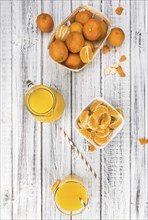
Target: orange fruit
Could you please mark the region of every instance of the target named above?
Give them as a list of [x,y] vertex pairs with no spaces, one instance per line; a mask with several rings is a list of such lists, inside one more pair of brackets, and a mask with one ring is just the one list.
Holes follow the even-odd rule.
[[95,118],[93,119],[99,119],[101,115],[108,112],[108,111],[107,107],[106,107],[102,105],[101,106],[100,105],[98,109],[96,109],[96,112],[95,110],[92,116]]
[[60,26],[56,28],[55,34],[55,38],[58,40],[60,40],[65,41],[68,36],[70,32],[70,28],[66,25],[60,25]]
[[73,32],[78,32],[82,33],[82,31],[83,27],[81,23],[77,22],[73,22],[70,26],[70,31]]
[[83,28],[83,33],[86,39],[92,41],[97,40],[101,35],[102,30],[101,28],[100,21],[96,19],[92,19],[88,20],[87,24],[86,22]]
[[51,32],[53,28],[54,24],[52,17],[48,14],[44,13],[43,13],[39,15],[38,14],[36,21],[37,25],[41,32]]
[[112,29],[110,35],[109,33],[108,39],[107,39],[109,44],[112,46],[116,47],[121,45],[123,42],[125,38],[125,35],[122,29],[117,27]]
[[89,147],[89,151],[93,152],[94,150],[95,152],[96,148],[95,146],[91,144]]
[[97,120],[94,119],[92,115],[91,115],[88,120],[88,125],[91,130],[97,130],[98,125]]
[[110,130],[111,129],[107,128],[103,131],[105,132],[96,132],[96,136],[100,138],[102,138],[106,137],[110,134]]
[[81,23],[83,26],[91,17],[92,19],[92,13],[86,10],[85,11],[81,11],[77,13],[75,17],[75,21]]
[[93,58],[93,54],[92,50],[90,46],[86,46],[82,47],[82,49],[80,51],[80,57],[83,63],[87,63],[91,62]]
[[83,35],[81,33],[77,32],[71,32],[68,36],[66,40],[66,44],[68,48],[70,51],[70,52],[74,53],[78,53],[82,48],[83,47],[85,42],[84,39]]
[[98,109],[102,103],[102,101],[99,101],[97,100],[93,102],[90,107],[90,109],[93,113],[96,109]]
[[120,126],[122,122],[122,118],[118,118],[118,119],[109,125],[109,126],[111,129],[115,129]]
[[80,114],[79,118],[80,122],[85,123],[83,122],[88,122],[89,116],[89,111],[84,111]]
[[93,53],[95,49],[94,47],[94,44],[90,41],[85,41],[84,47],[85,46],[90,46],[92,50]]
[[55,60],[57,62],[61,63],[65,61],[67,59],[68,55],[68,50],[66,46],[63,41],[58,40],[54,40],[56,41],[52,42],[49,48],[49,53],[53,60]]
[[118,117],[119,115],[118,111],[114,109],[110,106],[108,106],[108,113],[109,115],[114,117]]
[[94,130],[93,130],[91,132],[91,137],[93,140],[96,135],[96,131]]
[[107,137],[103,138],[95,137],[94,139],[95,143],[99,144],[97,145],[102,145],[107,143],[109,140]]
[[103,39],[106,35],[107,33],[108,27],[105,21],[103,20],[98,21],[100,22],[101,30],[101,34],[98,40],[99,40]]
[[78,122],[79,129],[80,128],[85,129],[89,129],[89,125],[88,127],[87,123],[83,122],[85,123]]
[[72,69],[78,69],[82,67],[83,65],[83,63],[81,59],[79,54],[75,54],[71,53],[68,55],[68,57],[64,63],[64,65]]
[[101,120],[101,125],[98,126],[102,129],[103,129],[107,128],[111,121],[111,116],[109,114],[105,114],[107,115]]
[[81,134],[85,136],[87,139],[91,139],[91,133],[86,129],[81,129],[79,130]]

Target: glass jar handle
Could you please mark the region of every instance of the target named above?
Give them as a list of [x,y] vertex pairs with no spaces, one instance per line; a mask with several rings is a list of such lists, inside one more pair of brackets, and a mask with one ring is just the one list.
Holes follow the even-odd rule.
[[29,89],[33,87],[35,85],[29,80],[27,80],[26,84]]
[[60,182],[58,179],[57,181],[55,181],[51,187],[51,192],[53,192],[54,193],[58,186],[59,186]]

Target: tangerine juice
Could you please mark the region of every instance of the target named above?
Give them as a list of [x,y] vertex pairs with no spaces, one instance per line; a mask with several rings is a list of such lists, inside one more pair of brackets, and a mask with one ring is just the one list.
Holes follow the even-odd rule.
[[26,105],[28,109],[36,119],[42,122],[52,122],[58,120],[62,114],[64,110],[64,101],[63,97],[56,89],[41,85],[38,85],[31,88],[26,95],[25,100]]
[[55,200],[58,207],[64,210],[71,212],[77,211],[84,208],[84,207],[80,199],[86,204],[87,204],[88,196],[87,192],[83,185],[77,182],[72,181],[68,181],[58,188],[55,195]]

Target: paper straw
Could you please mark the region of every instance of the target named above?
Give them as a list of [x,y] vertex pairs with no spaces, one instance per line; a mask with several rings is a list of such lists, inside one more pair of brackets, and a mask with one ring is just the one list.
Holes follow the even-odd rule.
[[75,151],[77,154],[85,164],[90,171],[94,176],[96,179],[99,179],[98,175],[96,173],[92,167],[83,155],[79,150],[77,147],[71,140],[66,133],[61,127],[60,129],[63,133],[69,144]]

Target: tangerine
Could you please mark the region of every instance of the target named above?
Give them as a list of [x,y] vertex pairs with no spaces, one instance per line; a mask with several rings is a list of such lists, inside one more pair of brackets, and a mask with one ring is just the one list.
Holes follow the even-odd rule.
[[92,130],[97,130],[98,125],[97,120],[94,119],[92,115],[89,117],[88,124],[89,128]]
[[[102,105],[101,106],[100,105],[98,109],[95,110],[97,111],[94,111],[93,115],[94,119],[99,119],[101,115],[105,114],[103,113],[108,113],[108,111],[107,107],[106,107]],[[104,107],[105,107],[105,108],[104,109]]]
[[107,39],[109,44],[112,46],[116,47],[121,45],[123,42],[125,38],[125,35],[122,29],[117,27],[112,29],[110,35],[109,33],[108,39]]
[[114,117],[118,117],[119,115],[118,111],[113,108],[110,106],[108,106],[108,113],[109,115]]
[[91,137],[91,133],[86,129],[80,129],[80,133],[86,137],[88,139],[92,138]]
[[65,41],[68,36],[70,32],[70,28],[66,25],[62,25],[58,27],[57,28],[55,32],[55,37],[58,41],[59,40]]
[[93,113],[96,109],[98,109],[102,103],[102,101],[97,100],[93,102],[90,107],[90,109]]
[[85,123],[83,122],[88,122],[89,116],[89,111],[84,111],[80,114],[79,118],[80,122]]
[[77,32],[71,32],[68,36],[66,40],[66,44],[68,48],[70,51],[70,52],[74,53],[78,53],[82,48],[83,47],[85,42],[84,39],[83,35],[81,33]]
[[92,19],[88,20],[87,24],[86,22],[83,28],[83,33],[86,39],[92,41],[96,40],[100,37],[102,33],[102,29],[100,23],[100,21],[96,19]]
[[109,140],[107,137],[103,138],[95,137],[94,140],[98,145],[101,145],[106,144]]
[[84,63],[88,63],[92,61],[93,57],[93,52],[90,46],[86,46],[82,47],[82,49],[80,51],[80,57],[83,62]]
[[94,44],[90,41],[85,41],[84,47],[85,46],[90,46],[92,50],[93,53],[95,49],[94,47]]
[[39,15],[38,14],[36,21],[37,25],[41,32],[51,32],[53,28],[54,24],[54,22],[52,18],[49,14],[43,13]]
[[85,11],[81,11],[77,13],[75,17],[75,21],[81,23],[83,26],[91,17],[92,19],[92,13],[86,10]]
[[105,114],[107,115],[101,120],[101,125],[99,126],[102,130],[103,129],[107,128],[111,121],[111,116],[109,114]]
[[96,132],[96,136],[100,138],[102,138],[106,137],[110,134],[110,130],[111,129],[107,128],[103,130],[105,131],[103,132]]
[[57,62],[61,63],[65,61],[67,59],[68,55],[68,50],[66,46],[63,41],[58,40],[54,40],[56,41],[52,42],[49,48],[49,53],[53,60],[55,60]]
[[103,20],[98,21],[100,22],[101,30],[101,34],[98,40],[99,40],[103,39],[106,35],[107,33],[108,27],[105,21]]
[[70,26],[70,31],[73,32],[78,32],[82,33],[82,31],[83,27],[81,23],[77,22],[73,22]]
[[68,55],[68,57],[64,63],[64,65],[72,69],[78,69],[82,67],[83,66],[83,62],[81,60],[80,55],[76,53],[77,54],[71,53]]
[[108,126],[112,129],[114,129],[120,126],[122,122],[122,118],[119,118]]

